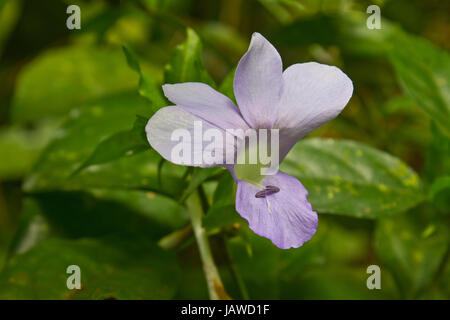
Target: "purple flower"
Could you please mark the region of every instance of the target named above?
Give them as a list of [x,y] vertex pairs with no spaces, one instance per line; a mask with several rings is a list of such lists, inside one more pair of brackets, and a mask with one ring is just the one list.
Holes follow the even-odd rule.
[[[200,121],[204,130],[213,129],[220,130],[226,137],[228,129],[279,129],[279,157],[280,163],[297,141],[308,133],[338,115],[348,102],[352,95],[353,89],[352,81],[338,68],[313,62],[292,65],[283,72],[281,58],[276,49],[260,33],[254,33],[248,50],[239,62],[234,79],[234,92],[239,109],[230,99],[203,83],[165,84],[163,88],[166,97],[177,106],[161,108],[149,121],[146,128],[148,141],[164,158],[176,163],[182,164],[171,156],[177,142],[173,140],[172,132],[181,128],[195,137],[196,131],[194,123]],[[223,162],[212,165],[221,165],[228,169],[237,183],[236,209],[239,214],[248,221],[250,227],[256,234],[268,238],[281,249],[297,248],[313,236],[318,226],[318,218],[307,199],[308,192],[297,179],[280,171],[273,175],[261,175],[254,179],[252,166],[227,164]],[[191,152],[195,155],[212,145],[206,141],[198,141],[194,139],[188,141],[192,146]],[[231,139],[235,148],[238,140]],[[201,167],[212,166],[200,162]]]

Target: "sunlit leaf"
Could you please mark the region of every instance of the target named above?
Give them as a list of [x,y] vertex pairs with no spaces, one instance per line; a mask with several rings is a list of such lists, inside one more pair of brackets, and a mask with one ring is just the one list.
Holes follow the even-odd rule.
[[[58,49],[53,49],[46,52],[34,60],[24,68],[19,77],[13,103],[12,115],[14,120],[19,122],[34,121],[42,117],[60,116],[66,114],[70,110],[97,98],[137,87],[138,76],[128,67],[121,51],[96,47],[79,47],[75,46]],[[44,74],[46,80],[42,81]]]
[[313,138],[300,141],[290,152],[281,165],[281,170],[299,178],[309,192],[308,199],[311,203],[314,210],[321,212],[339,214],[362,218],[375,218],[386,216],[405,211],[423,201],[424,195],[418,175],[400,160],[388,154],[357,142],[342,140]]
[[187,34],[186,40],[176,48],[169,63],[165,68],[165,83],[174,84],[172,83],[193,82],[202,82],[215,87],[214,81],[211,78],[205,69],[202,59],[202,45],[200,39],[193,29],[188,28],[186,32]]
[[84,164],[73,173],[75,174],[92,165],[101,164],[126,156],[131,156],[149,149],[150,147],[145,135],[145,129],[148,119],[138,116],[132,129],[119,132],[114,134],[100,143]]

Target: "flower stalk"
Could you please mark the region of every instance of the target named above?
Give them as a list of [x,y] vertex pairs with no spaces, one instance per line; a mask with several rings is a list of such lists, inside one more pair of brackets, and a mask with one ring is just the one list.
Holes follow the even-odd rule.
[[187,198],[186,203],[190,216],[192,226],[198,247],[207,283],[210,299],[215,300],[221,300],[230,299],[225,290],[217,268],[214,261],[206,232],[202,225],[203,209],[201,204],[201,200],[197,191],[195,191]]

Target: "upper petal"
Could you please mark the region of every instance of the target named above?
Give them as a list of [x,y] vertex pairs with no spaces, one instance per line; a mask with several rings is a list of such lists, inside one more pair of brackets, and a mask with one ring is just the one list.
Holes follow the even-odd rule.
[[251,229],[258,235],[268,238],[277,246],[282,249],[297,248],[307,241],[315,234],[318,224],[318,220],[317,213],[312,210],[310,203],[306,199],[308,192],[297,179],[284,173],[279,171],[276,175],[268,176],[263,182],[263,186],[275,186],[279,188],[279,192],[269,195],[264,198],[256,198],[255,196],[259,189],[253,185],[243,181],[238,181],[238,186],[236,198],[236,209],[241,216],[247,220]]
[[278,105],[278,118],[274,126],[280,129],[280,151],[282,159],[297,141],[311,131],[334,118],[341,112],[351,98],[353,91],[353,84],[349,77],[338,68],[333,66],[312,62],[308,63],[295,64],[286,69],[283,74],[283,90],[281,98]]
[[234,91],[237,103],[244,118],[253,128],[271,128],[276,119],[276,106],[280,98],[282,86],[282,60],[276,49],[259,33],[254,33],[248,50],[241,59],[236,70],[234,81]]
[[166,97],[172,102],[187,111],[209,122],[222,129],[234,129],[238,128],[247,129],[248,125],[244,120],[235,104],[229,98],[203,83],[193,82],[176,84],[167,84],[163,85],[163,90]]
[[[227,152],[234,152],[235,148],[235,139],[224,130],[192,114],[177,106],[169,106],[160,109],[151,117],[146,126],[146,130],[147,138],[151,146],[163,156],[167,160],[173,163],[182,165],[206,167],[217,166],[224,166]],[[210,129],[221,137],[221,141],[213,140],[209,140],[205,137],[205,133]],[[221,155],[218,161],[213,163],[207,160],[205,155],[212,154]],[[181,143],[186,143],[186,153],[179,152],[181,148]]]

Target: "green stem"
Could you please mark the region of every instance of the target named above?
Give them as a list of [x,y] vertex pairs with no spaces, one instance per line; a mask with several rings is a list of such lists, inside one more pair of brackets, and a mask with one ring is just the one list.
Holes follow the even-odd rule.
[[233,278],[236,283],[241,294],[243,300],[250,300],[249,295],[246,286],[236,265],[233,261],[231,251],[226,236],[223,236],[222,241],[223,239],[223,243],[225,250],[225,256],[231,272]]
[[203,211],[201,201],[198,192],[195,191],[187,198],[186,203],[188,210],[190,214],[191,222],[194,233],[196,239],[206,278],[209,293],[211,300],[230,299],[226,293],[217,268],[214,262],[206,231],[202,226]]
[[158,241],[158,245],[162,248],[166,250],[172,250],[177,248],[187,240],[192,234],[192,227],[191,225],[187,225],[187,226],[181,229],[175,231],[165,236]]

